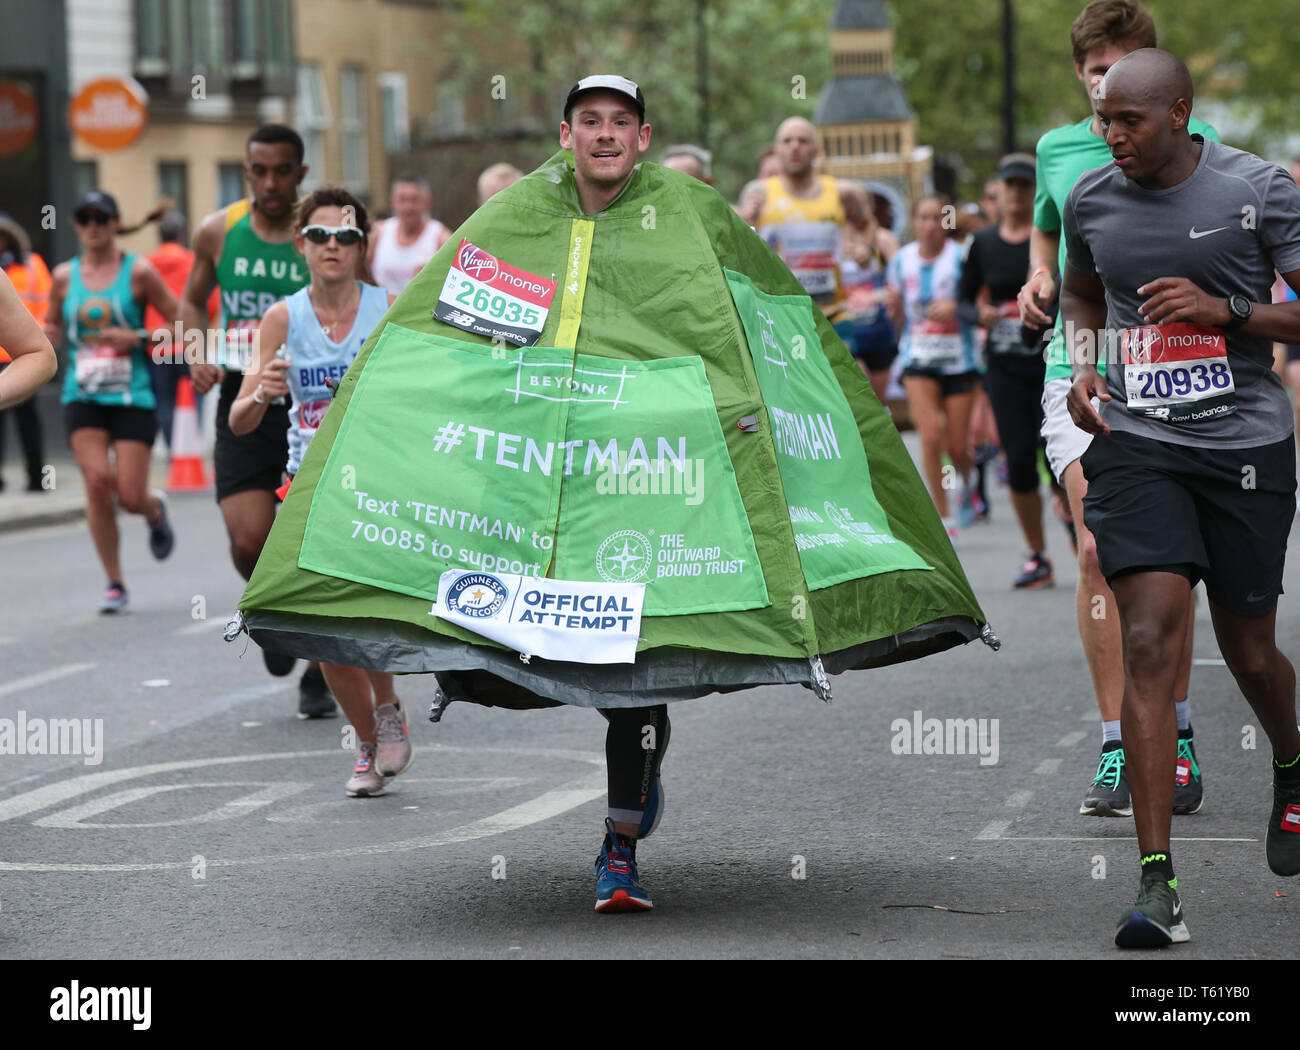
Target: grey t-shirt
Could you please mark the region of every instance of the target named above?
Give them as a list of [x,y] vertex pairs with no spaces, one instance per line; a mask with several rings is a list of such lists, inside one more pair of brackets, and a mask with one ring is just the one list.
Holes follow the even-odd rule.
[[[1186,277],[1211,296],[1245,295],[1254,303],[1268,303],[1275,273],[1300,269],[1300,190],[1284,169],[1243,151],[1193,135],[1203,147],[1194,173],[1175,187],[1150,191],[1127,179],[1113,163],[1082,174],[1069,195],[1062,216],[1068,265],[1081,274],[1099,276],[1105,285],[1108,329],[1112,333],[1146,325],[1137,308],[1151,296],[1139,296],[1136,289],[1159,277]],[[1224,391],[1229,385],[1221,351],[1204,350],[1222,329],[1204,329],[1202,334],[1159,341],[1151,359],[1165,358],[1163,367],[1130,369],[1131,403],[1118,338],[1108,352],[1106,378],[1112,401],[1102,404],[1101,417],[1113,429],[1177,444],[1224,448],[1248,448],[1279,442],[1293,433],[1292,405],[1272,367],[1272,340],[1235,331],[1225,332],[1226,362],[1235,392]],[[1165,345],[1193,346],[1193,350],[1164,353]],[[1144,404],[1151,416],[1129,411]]]

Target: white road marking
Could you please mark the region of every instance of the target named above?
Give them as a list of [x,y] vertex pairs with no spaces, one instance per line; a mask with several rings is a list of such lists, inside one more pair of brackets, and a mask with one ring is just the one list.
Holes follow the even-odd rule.
[[[208,868],[371,855],[438,847],[503,834],[550,819],[605,795],[607,788],[604,754],[565,749],[456,747],[441,745],[428,749],[434,752],[496,753],[566,759],[595,767],[590,771],[525,803],[443,832],[382,844],[347,847],[312,853],[298,853],[241,858],[207,858]],[[11,820],[125,780],[166,772],[258,761],[277,761],[327,756],[338,758],[338,749],[223,757],[177,761],[83,775],[0,801],[0,821]],[[111,872],[189,870],[190,861],[146,863],[52,863],[0,861],[0,871],[67,872]]]
[[1211,666],[1226,667],[1226,661],[1220,657],[1215,658],[1194,658],[1192,662],[1193,666]]
[[[1137,841],[1137,836],[1107,836],[1103,837],[1067,836],[999,836],[1000,840],[1005,841],[1079,842],[1104,841]],[[1172,837],[1170,841],[1189,842],[1257,842],[1261,840],[1252,838],[1223,837]]]
[[1100,722],[1101,720],[1100,710],[1092,709],[1081,716],[1081,720],[1087,722]]
[[1004,802],[1004,806],[1010,808],[1024,808],[1033,797],[1033,791],[1027,790],[1019,790],[1011,794]]
[[224,619],[214,618],[199,621],[191,625],[177,629],[173,633],[180,636],[194,635],[212,631],[218,628],[223,628],[230,617]]
[[60,666],[47,671],[41,672],[8,682],[0,685],[0,696],[4,696],[30,688],[48,683],[96,667],[96,663],[74,663]]
[[1041,762],[1034,772],[1040,775],[1052,775],[1056,773],[1064,760],[1057,758],[1050,758]]
[[260,789],[194,816],[162,821],[133,823],[94,823],[86,819],[164,792],[202,788],[214,788],[227,791],[245,786],[235,782],[205,782],[198,783],[155,785],[131,788],[100,797],[33,821],[34,826],[67,829],[129,829],[185,826],[232,819],[244,815],[252,808],[267,806],[279,800],[311,789],[313,784],[305,782],[275,782],[264,784]]
[[1003,833],[1011,826],[1012,820],[997,820],[989,823],[975,836],[976,840],[999,840],[1003,838]]
[[43,787],[0,801],[0,822],[11,820],[64,802],[107,786],[129,780],[161,773],[254,761],[272,761],[340,754],[337,749],[316,751],[267,753],[245,756],[226,756],[204,759],[181,760],[83,775]]
[[1085,739],[1089,734],[1084,731],[1075,731],[1065,735],[1057,742],[1055,746],[1060,747],[1072,747]]

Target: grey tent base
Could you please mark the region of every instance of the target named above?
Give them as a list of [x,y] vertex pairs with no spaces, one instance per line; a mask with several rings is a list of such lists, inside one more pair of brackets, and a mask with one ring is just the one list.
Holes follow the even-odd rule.
[[831,674],[898,663],[936,653],[981,637],[981,625],[966,617],[949,617],[922,624],[901,634],[878,639],[814,659],[780,658],[668,647],[639,652],[635,664],[585,664],[532,658],[526,663],[510,650],[464,643],[399,622],[361,618],[343,619],[259,610],[233,620],[226,639],[231,640],[245,627],[254,641],[266,651],[346,666],[401,673],[439,673],[439,681],[449,699],[522,709],[555,706],[560,703],[593,708],[642,707],[765,685],[799,684],[830,699],[821,667]]

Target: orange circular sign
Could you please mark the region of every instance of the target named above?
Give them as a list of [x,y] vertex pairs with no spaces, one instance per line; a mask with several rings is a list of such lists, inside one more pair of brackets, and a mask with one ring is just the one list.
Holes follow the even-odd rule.
[[2,81],[0,85],[0,156],[7,157],[16,154],[26,147],[35,137],[39,121],[37,101],[27,85],[16,81]]
[[72,132],[85,144],[101,150],[118,150],[131,145],[142,133],[147,119],[148,99],[146,92],[132,77],[99,78],[84,85],[69,104],[68,116]]

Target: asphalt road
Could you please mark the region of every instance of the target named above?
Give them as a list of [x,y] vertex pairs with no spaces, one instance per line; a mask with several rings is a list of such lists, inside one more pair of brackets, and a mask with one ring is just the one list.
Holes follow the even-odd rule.
[[[342,788],[352,766],[342,720],[298,721],[294,678],[271,679],[255,646],[223,643],[220,630],[242,591],[210,496],[174,497],[177,550],[166,564],[151,562],[139,521],[122,526],[132,612],[116,619],[95,615],[101,581],[84,524],[0,534],[0,717],[103,719],[103,756],[0,755],[0,956],[20,958],[668,958],[1115,958],[1113,920],[1137,891],[1133,822],[1078,816],[1101,736],[1073,617],[1074,568],[1059,526],[1048,533],[1059,576],[1055,590],[1014,594],[1009,585],[1022,557],[1005,490],[994,490],[994,522],[963,532],[957,550],[1004,648],[997,654],[978,643],[915,663],[835,678],[832,705],[799,688],[771,688],[677,704],[664,772],[667,806],[662,826],[638,851],[642,879],[657,905],[652,915],[595,916],[593,867],[604,813],[603,722],[594,712],[571,708],[519,713],[454,704],[437,727],[425,720],[433,682],[413,677],[400,685],[411,710],[416,762],[379,800],[347,799]],[[1262,842],[1270,801],[1267,741],[1243,748],[1252,718],[1221,662],[1201,603],[1191,697],[1207,797],[1201,814],[1175,819],[1173,850],[1192,940],[1158,959],[1296,957],[1288,929],[1300,886],[1269,874]],[[895,719],[911,720],[969,718],[997,721],[997,755],[894,754]],[[1300,572],[1292,556],[1277,624],[1284,651],[1300,660]]]

